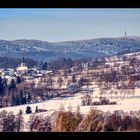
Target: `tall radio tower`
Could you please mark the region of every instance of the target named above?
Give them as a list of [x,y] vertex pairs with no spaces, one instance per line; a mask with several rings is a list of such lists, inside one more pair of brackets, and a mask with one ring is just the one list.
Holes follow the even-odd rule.
[[126,30],[124,36],[125,34],[125,38],[127,34],[126,35]]

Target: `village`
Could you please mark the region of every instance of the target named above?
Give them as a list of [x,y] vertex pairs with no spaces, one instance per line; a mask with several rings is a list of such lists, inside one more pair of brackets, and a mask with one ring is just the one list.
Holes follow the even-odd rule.
[[[92,60],[88,62],[81,62],[80,70],[77,65],[67,70],[65,69],[58,70],[56,73],[51,70],[43,70],[36,68],[28,68],[23,61],[16,69],[6,69],[8,70],[1,69],[1,78],[6,80],[9,86],[12,80],[16,81],[14,82],[20,81],[16,86],[16,87],[12,89],[6,89],[4,94],[0,98],[1,107],[4,109],[11,106],[17,106],[25,104],[31,105],[29,104],[43,103],[54,99],[55,98],[66,99],[71,98],[76,96],[80,94],[79,98],[82,103],[82,97],[89,94],[93,94],[92,96],[94,101],[98,100],[102,97],[114,100],[113,98],[117,99],[134,98],[139,90],[140,82],[139,76],[140,70],[140,65],[139,55],[138,53],[127,55],[120,57],[115,56],[96,60]],[[88,103],[85,105],[89,106],[94,105],[92,104]],[[94,104],[98,106],[98,102]],[[40,109],[45,109],[44,107]],[[79,105],[82,105],[77,102]],[[20,80],[19,79],[20,76]]]

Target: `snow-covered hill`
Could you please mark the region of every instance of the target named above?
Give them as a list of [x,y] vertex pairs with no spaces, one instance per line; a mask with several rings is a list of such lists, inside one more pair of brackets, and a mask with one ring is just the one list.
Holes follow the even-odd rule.
[[118,38],[103,38],[86,40],[72,41],[60,42],[56,42],[52,43],[44,41],[38,40],[25,40],[27,39],[15,40],[11,41],[5,40],[0,40],[0,57],[3,56],[11,56],[20,58],[24,56],[25,57],[33,59],[40,61],[55,59],[59,57],[70,57],[74,59],[87,58],[95,58],[107,56],[111,56],[115,55],[131,53],[136,52],[140,52],[140,37],[122,37]]

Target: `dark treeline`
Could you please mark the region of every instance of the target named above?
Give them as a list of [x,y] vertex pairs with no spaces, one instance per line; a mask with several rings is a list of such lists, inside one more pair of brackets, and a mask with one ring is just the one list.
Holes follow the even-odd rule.
[[56,71],[62,69],[68,69],[72,67],[74,63],[72,59],[71,58],[67,58],[61,57],[55,60],[52,60],[48,62],[47,61],[45,62],[41,62],[41,68],[44,69],[50,69],[54,71]]
[[[39,66],[41,68],[45,70],[50,70],[50,69],[54,71],[56,71],[62,69],[67,69],[71,68],[76,65],[78,64],[79,65],[80,63],[89,61],[91,59],[88,59],[84,58],[86,59],[73,60],[70,58],[58,57],[60,58],[58,58],[55,60],[40,62],[38,62],[34,60],[29,58],[25,58],[24,61],[29,68],[31,68],[35,66]],[[6,57],[0,57],[0,68],[16,68],[23,60],[22,58]]]
[[51,75],[48,75],[46,80],[44,77],[44,79],[42,78],[40,82],[37,85],[34,81],[30,82],[27,82],[25,81],[20,77],[18,75],[17,80],[12,79],[10,83],[7,83],[7,80],[0,77],[0,108],[4,107],[20,105],[24,104],[35,103],[48,99],[58,96],[60,96],[59,92],[60,93],[63,81],[62,78],[59,78],[56,82],[58,83],[59,87],[60,88],[55,88],[54,85],[54,80],[53,80]]
[[16,78],[17,80],[12,79],[10,83],[8,84],[6,79],[2,79],[0,76],[0,107],[4,107],[18,105],[26,103],[24,100],[25,100],[25,97],[23,97],[22,89],[21,91],[17,86],[21,84],[22,80],[22,78],[18,76]]
[[92,62],[92,66],[89,66],[90,69],[95,68],[98,66],[103,65],[105,63],[105,59],[103,58],[98,59],[97,57],[96,59],[86,58],[78,59],[74,60],[70,58],[60,57],[55,60],[52,60],[48,62],[47,61],[43,62],[40,63],[40,67],[43,69],[47,69],[50,70],[50,69],[54,71],[61,70],[59,69],[65,70],[69,70],[71,68],[76,66],[77,67],[77,71],[80,70],[82,70],[82,63],[87,63],[88,61],[88,63]]
[[[0,68],[16,68],[22,61],[22,57],[21,59],[17,58],[7,57],[0,57]],[[27,65],[28,67],[32,67],[37,66],[37,61],[27,58],[25,58],[24,61]]]

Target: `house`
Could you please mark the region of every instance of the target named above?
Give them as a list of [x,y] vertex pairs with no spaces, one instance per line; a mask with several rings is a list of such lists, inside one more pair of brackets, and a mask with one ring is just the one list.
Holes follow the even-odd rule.
[[8,79],[10,77],[15,77],[16,75],[14,71],[15,70],[9,69],[5,69],[7,70],[3,70],[1,73],[1,77],[4,78]]
[[81,65],[83,70],[88,70],[88,67],[89,63],[88,62],[84,63],[83,64],[83,61]]
[[70,84],[67,88],[67,91],[71,93],[75,93],[79,91],[80,90],[78,85],[74,83]]

